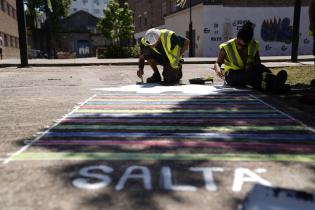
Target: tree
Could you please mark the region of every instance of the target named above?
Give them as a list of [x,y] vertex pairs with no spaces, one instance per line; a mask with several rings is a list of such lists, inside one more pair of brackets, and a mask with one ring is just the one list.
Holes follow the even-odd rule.
[[122,7],[120,7],[119,3],[115,0],[110,0],[107,6],[108,7],[103,10],[104,16],[99,21],[97,25],[98,30],[99,30],[104,37],[112,41],[112,45],[121,46],[127,41],[133,38],[134,30],[133,21],[133,17],[132,12],[129,8],[129,6],[127,2],[122,5]]
[[[37,39],[36,36],[37,32],[36,31],[38,27],[36,25],[36,20],[40,12],[44,12],[46,15],[46,30],[48,30],[49,37],[50,36],[59,30],[59,23],[60,19],[67,16],[69,11],[71,0],[24,0],[24,4],[27,6],[26,15],[28,16],[28,20],[29,26],[31,30],[31,33],[34,45]],[[48,41],[49,42],[50,42],[50,38],[47,37]]]

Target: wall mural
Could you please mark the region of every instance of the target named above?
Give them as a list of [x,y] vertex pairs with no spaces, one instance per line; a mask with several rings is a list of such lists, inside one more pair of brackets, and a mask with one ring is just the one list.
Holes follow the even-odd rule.
[[290,18],[284,17],[286,18],[280,19],[282,18],[277,19],[275,16],[274,19],[268,19],[263,20],[261,28],[261,38],[266,42],[272,42],[276,41],[278,42],[282,42],[286,44],[290,44],[292,39],[293,27],[294,26],[290,25],[291,22]]

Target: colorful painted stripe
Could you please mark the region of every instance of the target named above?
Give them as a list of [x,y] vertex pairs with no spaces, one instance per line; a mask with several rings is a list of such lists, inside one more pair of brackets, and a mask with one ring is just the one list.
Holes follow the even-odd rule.
[[56,126],[53,130],[65,130],[63,131],[72,130],[83,130],[81,129],[88,130],[117,130],[122,131],[127,130],[150,131],[201,131],[199,132],[208,131],[226,132],[247,131],[258,131],[256,132],[265,131],[307,131],[306,127],[300,126],[166,126],[162,125],[158,126],[148,125],[126,125],[120,124],[122,125],[60,125]]
[[315,162],[315,155],[283,154],[243,154],[236,153],[214,154],[188,154],[160,153],[106,153],[92,152],[88,153],[70,152],[57,152],[37,153],[25,152],[21,154],[13,157],[12,156],[12,160],[19,161],[31,160],[35,161],[52,160],[71,160],[75,161],[88,160],[103,160],[112,161],[116,160],[120,161],[133,160],[145,161],[154,160],[169,160],[192,161],[204,160],[211,161],[270,161],[293,162]]
[[124,118],[66,118],[59,123],[64,124],[64,123],[81,124],[99,124],[97,123],[106,124],[140,124],[144,125],[149,124],[161,124],[168,125],[166,124],[179,125],[190,125],[188,126],[200,125],[252,125],[250,126],[257,125],[289,125],[293,126],[298,125],[296,122],[288,118],[284,119],[276,119],[278,120],[270,119],[263,119],[265,120],[257,119],[200,119],[148,119]]
[[[121,104],[128,104],[135,105],[139,104],[154,105],[193,105],[206,104],[202,101],[150,101],[144,102],[146,101],[131,101],[133,102],[127,101],[90,101],[84,104],[89,105],[104,105],[108,104],[112,105]],[[239,100],[237,101],[213,101],[205,102],[208,104],[260,104],[262,103],[256,100],[254,101],[247,101]]]
[[315,141],[315,134],[272,134],[268,133],[264,134],[232,134],[226,133],[228,134],[216,133],[171,133],[163,132],[165,133],[151,132],[127,132],[123,133],[119,132],[63,132],[49,132],[44,135],[44,137],[103,137],[107,138],[111,137],[128,138],[159,138],[164,137],[162,138],[179,139],[211,139],[234,140],[241,140],[239,139],[248,140],[260,140],[271,141],[269,140],[278,141]]
[[[109,98],[105,99],[95,98],[90,100],[90,102],[126,102],[130,103],[137,102],[181,102],[185,101],[183,99],[171,98],[150,98],[146,97],[144,98],[136,98],[132,99],[120,98],[113,99]],[[215,98],[214,99],[198,98],[199,99],[194,98],[186,99],[190,102],[200,102],[204,103],[211,102],[237,102],[256,101],[257,103],[257,100],[249,97],[247,98],[239,99],[225,98],[221,99]]]
[[66,145],[97,146],[113,146],[118,147],[122,146],[126,149],[126,146],[156,147],[161,147],[170,148],[174,147],[199,148],[214,148],[221,149],[238,150],[242,151],[246,150],[257,151],[269,151],[267,152],[277,151],[281,150],[283,153],[292,152],[315,152],[315,144],[300,144],[278,143],[271,143],[263,142],[265,143],[251,142],[242,142],[240,145],[240,142],[212,142],[190,141],[185,141],[163,140],[134,141],[116,140],[71,140],[55,139],[53,140],[43,140],[35,143],[35,145],[47,145]]
[[70,118],[103,118],[114,117],[118,118],[123,117],[128,117],[133,119],[136,118],[142,118],[140,119],[149,118],[147,119],[156,118],[164,119],[167,118],[174,118],[178,119],[189,118],[194,119],[207,118],[213,118],[234,119],[267,119],[271,118],[280,119],[286,119],[288,118],[280,113],[256,114],[251,113],[237,114],[234,113],[230,114],[199,114],[201,113],[193,114],[189,114],[185,113],[185,114],[180,113],[163,114],[157,114],[159,113],[153,114],[112,114],[96,113],[78,114],[74,113],[67,117]]
[[[89,100],[67,116],[42,136],[34,144],[38,146],[61,146],[79,148],[83,146],[93,146],[111,151],[113,146],[118,151],[122,150],[131,152],[121,153],[117,152],[113,153],[96,152],[86,153],[57,152],[47,153],[23,153],[12,158],[16,160],[187,160],[191,161],[196,160],[265,161],[285,161],[310,162],[315,160],[315,133],[308,128],[284,113],[247,94],[229,94],[225,94],[201,96],[199,95],[169,94],[124,94],[114,95],[110,94],[98,95]],[[133,148],[141,148],[148,152],[158,147],[162,153],[135,153]],[[194,154],[194,147],[206,153]],[[176,148],[176,153],[165,153],[164,148],[171,152]],[[188,149],[193,154],[187,154]],[[237,154],[228,152],[237,151]]]

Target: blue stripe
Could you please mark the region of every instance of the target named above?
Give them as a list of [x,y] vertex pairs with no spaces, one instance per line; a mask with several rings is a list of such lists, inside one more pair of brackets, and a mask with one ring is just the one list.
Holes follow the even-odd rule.
[[288,118],[280,113],[269,114],[261,113],[255,114],[251,113],[237,114],[184,114],[180,113],[176,114],[165,114],[161,113],[163,114],[72,114],[66,117],[69,119],[76,118],[104,118],[104,117],[108,118],[110,117],[115,118],[119,118],[121,117],[134,119],[139,118],[157,118],[161,119],[166,118],[175,118],[182,119],[189,118],[198,119],[203,118],[207,118],[212,119],[210,118],[231,119],[264,119],[269,118],[284,119],[288,119]]
[[291,135],[285,134],[231,134],[209,133],[151,133],[147,132],[147,133],[140,132],[134,133],[130,132],[126,133],[110,132],[49,132],[43,137],[113,137],[130,138],[128,137],[139,138],[177,138],[181,139],[185,138],[194,139],[210,139],[235,140],[239,139],[248,140],[263,140],[286,141],[315,141],[315,134],[289,134]]
[[199,104],[197,105],[202,104],[208,105],[213,104],[231,104],[235,105],[240,104],[263,104],[259,101],[245,101],[241,100],[235,101],[214,101],[208,102],[210,101],[205,102],[199,101],[201,102],[188,101],[184,101],[178,100],[180,101],[91,101],[84,104],[87,105],[107,105],[132,104],[151,105],[171,104],[172,106],[173,104],[180,105],[185,105],[192,104],[190,105]]

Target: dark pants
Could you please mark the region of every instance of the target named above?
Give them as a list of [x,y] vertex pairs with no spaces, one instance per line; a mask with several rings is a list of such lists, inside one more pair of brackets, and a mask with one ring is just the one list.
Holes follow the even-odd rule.
[[243,70],[245,69],[237,70],[230,70],[225,73],[225,79],[228,85],[233,86],[248,86],[248,85],[254,88],[254,89],[261,90],[262,88],[262,84],[263,74],[264,72],[271,73],[270,69],[269,69],[265,66],[261,64],[256,66],[255,66],[250,70]]
[[180,64],[179,69],[175,69],[170,66],[170,63],[168,59],[157,53],[153,50],[149,48],[145,47],[147,48],[144,48],[144,59],[147,60],[151,60],[155,61],[156,64],[164,66],[163,67],[163,73],[162,71],[163,78],[165,83],[177,83],[182,77],[182,64]]
[[0,57],[2,60],[3,55],[2,57],[2,48],[0,46]]

